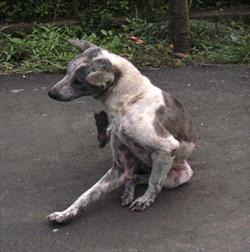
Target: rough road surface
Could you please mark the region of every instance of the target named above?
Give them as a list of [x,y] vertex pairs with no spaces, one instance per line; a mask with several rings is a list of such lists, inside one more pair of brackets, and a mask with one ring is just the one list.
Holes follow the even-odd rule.
[[[111,166],[111,155],[108,147],[103,150],[97,149],[96,132],[94,125],[93,111],[98,111],[102,106],[90,98],[81,98],[70,103],[62,103],[54,101],[47,96],[47,91],[62,75],[33,74],[25,76],[0,76],[1,150],[1,221],[0,226],[1,252],[80,252],[173,252],[177,251],[190,252],[202,251],[221,252],[247,252],[249,248],[249,215],[250,211],[249,198],[250,188],[249,184],[250,144],[249,134],[250,120],[249,116],[250,98],[250,69],[244,66],[194,67],[190,66],[177,69],[162,69],[143,72],[158,86],[177,96],[189,109],[197,126],[199,137],[199,147],[190,160],[195,175],[190,183],[177,189],[162,192],[153,207],[143,213],[134,213],[120,206],[120,189],[93,205],[77,219],[65,226],[50,226],[44,217],[52,211],[62,210],[100,178]],[[139,187],[137,193],[142,194],[146,187]]]

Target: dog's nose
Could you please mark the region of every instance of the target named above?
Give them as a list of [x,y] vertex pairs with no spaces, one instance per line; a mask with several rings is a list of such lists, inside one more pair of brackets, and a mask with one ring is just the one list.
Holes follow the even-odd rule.
[[61,93],[54,89],[50,89],[52,90],[49,90],[48,95],[49,97],[58,101],[62,101],[64,102],[72,100],[72,97],[66,97],[61,94]]
[[52,90],[49,90],[48,95],[49,97],[54,99],[58,99],[58,94],[54,89],[50,89]]

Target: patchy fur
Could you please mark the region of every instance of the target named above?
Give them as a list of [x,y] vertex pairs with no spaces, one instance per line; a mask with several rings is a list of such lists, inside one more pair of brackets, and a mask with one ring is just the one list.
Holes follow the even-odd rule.
[[[191,168],[186,159],[193,151],[196,139],[195,129],[189,115],[183,106],[177,99],[153,85],[147,77],[141,74],[138,69],[125,59],[87,42],[77,40],[70,42],[79,48],[81,53],[72,60],[68,67],[66,76],[49,91],[49,97],[59,101],[69,101],[82,96],[91,96],[102,101],[105,112],[95,116],[98,133],[107,138],[102,145],[104,147],[109,138],[113,157],[112,167],[96,184],[83,194],[68,208],[61,212],[55,212],[49,215],[48,220],[56,222],[65,222],[79,213],[80,209],[84,209],[92,202],[96,200],[106,193],[124,184],[124,191],[122,197],[122,206],[129,205],[132,211],[143,211],[152,205],[163,187],[173,188],[189,181],[193,173]],[[135,186],[141,183],[148,183],[147,191],[141,197],[134,199]],[[110,121],[110,126],[108,130],[108,117]]]

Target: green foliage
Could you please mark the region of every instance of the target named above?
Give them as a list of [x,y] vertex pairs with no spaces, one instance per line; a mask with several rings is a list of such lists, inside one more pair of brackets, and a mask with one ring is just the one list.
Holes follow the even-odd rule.
[[[193,50],[189,57],[182,59],[177,59],[172,52],[172,46],[168,40],[167,27],[154,25],[149,22],[161,21],[166,19],[168,9],[167,0],[109,0],[105,1],[93,0],[72,1],[60,0],[22,0],[18,1],[10,0],[0,1],[0,21],[34,21],[39,22],[53,20],[60,18],[76,18],[80,19],[80,25],[68,26],[60,28],[50,25],[44,26],[36,24],[30,32],[10,34],[4,32],[4,27],[0,32],[0,71],[6,71],[24,73],[30,71],[42,71],[53,72],[64,69],[69,61],[73,58],[77,51],[64,41],[70,38],[76,38],[88,40],[127,58],[139,66],[179,65],[188,63],[192,61],[199,62],[224,63],[250,63],[250,43],[249,26],[235,22],[221,22],[215,23],[204,21],[192,21]],[[233,4],[248,4],[246,0],[217,1],[213,0],[188,0],[191,7],[204,8],[208,6],[227,6]],[[130,17],[122,27],[118,27],[115,22],[115,17],[121,16]]]
[[[192,27],[193,47],[192,54],[188,57],[183,59],[179,59],[175,57],[172,51],[172,46],[168,41],[164,40],[164,36],[165,29],[157,29],[152,25],[141,19],[131,19],[119,29],[102,29],[97,33],[85,32],[81,25],[67,26],[59,28],[51,25],[43,26],[36,24],[30,32],[11,34],[5,33],[4,29],[0,30],[0,71],[23,73],[32,71],[35,72],[54,72],[65,69],[68,63],[76,54],[78,51],[66,42],[67,39],[77,38],[90,41],[103,47],[130,60],[138,66],[150,66],[156,67],[162,65],[167,65],[176,66],[192,62],[207,63],[250,63],[250,41],[249,26],[236,22],[224,22],[214,23],[206,21],[192,21]],[[130,36],[134,36],[132,40]],[[135,40],[139,40],[138,44]]]
[[69,46],[64,40],[70,38],[75,34],[79,32],[79,27],[74,27],[74,31],[70,27],[62,28],[58,28],[51,26],[35,26],[30,34],[16,34],[20,37],[14,37],[8,34],[8,35],[3,32],[0,33],[0,47],[2,52],[0,56],[0,63],[4,69],[20,72],[25,72],[34,70],[37,71],[52,71],[63,69],[66,63],[73,57],[74,53]]
[[[130,20],[127,25],[123,26],[122,30],[107,29],[103,29],[98,33],[87,33],[83,31],[81,26],[67,26],[60,28],[51,25],[45,26],[37,25],[28,33],[18,33],[10,35],[0,30],[0,59],[0,67],[2,71],[24,73],[30,71],[40,71],[53,72],[64,69],[68,63],[75,55],[77,51],[65,41],[70,38],[77,38],[90,41],[99,45],[115,53],[119,54],[140,65],[152,65],[156,66],[160,64],[159,56],[164,53],[165,57],[164,62],[167,63],[171,51],[161,40],[156,38],[155,33],[146,33],[144,32],[153,28],[143,20]],[[129,35],[133,35],[138,36],[143,39],[142,43],[137,45],[133,41],[129,40]],[[169,62],[173,60],[171,58]]]
[[189,0],[191,6],[195,8],[199,8],[214,7],[221,7],[235,5],[233,6],[240,4],[249,4],[249,1],[247,0],[213,0]]
[[[74,0],[70,1],[62,0],[21,0],[17,1],[11,0],[5,0],[0,2],[0,19],[6,22],[30,21],[37,22],[51,21],[60,18],[80,18],[87,28],[93,32],[97,27],[102,28],[110,29],[113,24],[113,17],[120,16],[133,17],[143,19],[145,19],[150,22],[155,22],[165,20],[168,13],[168,0],[109,0],[105,1],[99,0],[80,0],[82,1]],[[249,4],[249,0],[189,0],[189,5],[194,8],[221,7],[242,4]]]
[[196,61],[201,62],[224,63],[250,63],[250,40],[249,27],[248,25],[233,21],[225,23],[223,22],[217,23],[213,23],[205,21],[192,21],[192,30],[194,47],[193,48],[193,57]]
[[1,1],[0,6],[0,16],[6,21],[14,22],[21,21],[44,21],[56,19],[58,17],[68,16],[72,14],[72,10],[71,5],[68,1],[62,0],[48,0],[44,1],[40,0],[23,0],[19,1],[7,0],[5,1]]
[[129,0],[124,0],[120,1],[116,0],[115,1],[109,0],[110,1],[105,1],[105,3],[102,1],[89,1],[87,4],[86,2],[83,9],[79,5],[80,9],[79,14],[82,26],[83,26],[85,31],[88,32],[93,32],[98,31],[101,29],[112,29],[115,25],[114,17],[119,16],[126,15],[129,8],[128,5]]
[[158,41],[160,35],[159,30],[155,29],[155,28],[152,23],[148,23],[146,20],[135,18],[131,19],[127,19],[127,23],[123,25],[122,24],[123,31],[124,33],[129,34],[133,36],[137,36],[147,43],[151,44]]
[[120,0],[122,1],[114,0],[103,1],[91,0],[84,0],[80,1],[76,0],[71,1],[61,0],[23,0],[17,1],[9,0],[5,0],[0,2],[0,15],[4,21],[12,22],[23,21],[33,21],[37,22],[54,20],[58,18],[81,18],[85,23],[90,25],[90,29],[96,25],[108,24],[110,20],[113,16],[126,14],[128,8],[129,0]]

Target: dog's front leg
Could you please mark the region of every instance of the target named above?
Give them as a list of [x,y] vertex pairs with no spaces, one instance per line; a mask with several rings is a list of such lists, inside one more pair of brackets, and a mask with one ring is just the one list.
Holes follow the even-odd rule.
[[170,170],[173,162],[173,158],[171,154],[171,153],[170,153],[163,150],[153,153],[152,158],[153,164],[151,174],[149,180],[148,187],[144,195],[138,198],[131,204],[130,209],[133,211],[142,211],[148,208],[154,201],[161,190],[168,173]]
[[125,179],[123,174],[117,167],[113,167],[94,185],[88,190],[84,193],[69,207],[65,210],[61,212],[54,212],[47,216],[47,219],[52,222],[62,223],[65,222],[78,214],[81,209],[85,209],[89,204],[89,203],[94,201],[101,197],[104,194],[113,190],[117,188],[123,184]]

